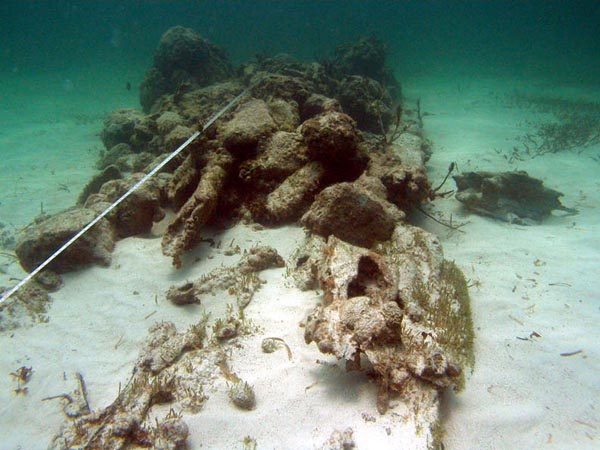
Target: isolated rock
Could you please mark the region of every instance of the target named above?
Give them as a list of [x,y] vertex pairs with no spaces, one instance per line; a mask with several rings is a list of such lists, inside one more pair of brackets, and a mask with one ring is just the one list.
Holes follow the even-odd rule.
[[525,225],[538,223],[547,218],[553,210],[562,210],[569,214],[577,214],[577,210],[563,206],[559,199],[564,194],[543,186],[543,181],[531,177],[524,171],[493,173],[495,172],[468,172],[454,176],[458,191],[455,197],[464,204],[471,211],[503,221]]
[[[74,208],[59,213],[37,224],[30,225],[23,231],[23,235],[19,240],[15,251],[21,265],[28,273],[34,269],[94,219],[96,214],[93,210],[82,208]],[[107,266],[111,260],[111,253],[114,247],[114,235],[112,227],[106,219],[102,219],[93,227],[84,234],[46,267],[59,274],[79,269],[95,263]]]

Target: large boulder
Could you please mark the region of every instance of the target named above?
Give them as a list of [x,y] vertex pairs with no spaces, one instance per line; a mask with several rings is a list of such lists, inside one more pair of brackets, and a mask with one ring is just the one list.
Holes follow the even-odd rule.
[[[59,213],[37,224],[33,224],[26,228],[18,243],[15,251],[21,265],[28,272],[33,270],[94,219],[96,214],[93,210],[85,208],[73,208]],[[62,273],[79,269],[94,263],[108,265],[111,260],[111,253],[114,247],[114,235],[112,227],[106,219],[102,219],[78,239],[47,266],[51,270],[58,273]]]
[[381,84],[376,80],[360,76],[350,76],[344,78],[339,85],[337,97],[342,107],[344,112],[356,120],[358,128],[367,131],[378,134],[383,133],[389,126],[394,118],[394,113],[392,110],[392,100],[389,94]]
[[357,42],[341,45],[337,47],[333,58],[327,61],[327,65],[332,73],[339,78],[350,75],[356,75],[371,78],[383,84],[392,97],[392,98],[397,99],[401,97],[401,89],[400,84],[394,76],[391,70],[386,64],[386,49],[384,43],[380,40],[372,36],[360,38]]

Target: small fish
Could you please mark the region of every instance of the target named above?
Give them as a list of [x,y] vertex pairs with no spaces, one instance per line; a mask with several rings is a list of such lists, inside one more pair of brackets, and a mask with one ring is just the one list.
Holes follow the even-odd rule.
[[130,82],[127,82],[126,85],[126,89],[127,91],[131,91],[132,86]]

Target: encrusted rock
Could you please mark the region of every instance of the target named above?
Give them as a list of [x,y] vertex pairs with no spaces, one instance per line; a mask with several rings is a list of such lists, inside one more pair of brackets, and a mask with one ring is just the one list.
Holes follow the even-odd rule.
[[96,165],[101,170],[105,170],[109,165],[114,165],[120,170],[124,171],[128,171],[130,167],[127,161],[127,157],[133,153],[133,151],[130,145],[124,142],[117,144],[111,148],[107,152],[102,155]]
[[[149,232],[152,227],[153,223],[162,219],[165,213],[161,207],[161,194],[159,185],[156,179],[151,179],[146,182],[118,205],[114,211],[108,217],[112,224],[113,223],[118,236],[122,238],[139,234]],[[143,177],[143,173],[133,174],[128,180],[115,180],[109,181],[103,185],[98,194],[107,202],[112,203],[122,196],[126,192],[138,181]]]
[[175,26],[166,31],[162,36],[154,55],[154,66],[149,69],[140,87],[140,101],[145,111],[150,111],[161,96],[167,93],[174,93],[178,95],[177,90],[186,85],[203,86],[229,78],[233,74],[233,70],[223,50],[198,35],[194,30],[180,26]]
[[356,121],[358,128],[374,133],[380,134],[386,130],[394,118],[394,114],[392,110],[392,100],[389,94],[380,83],[372,79],[359,76],[345,77],[340,84],[337,97],[345,113],[349,115]]
[[240,170],[240,178],[244,180],[247,184],[259,187],[262,185],[267,185],[271,182],[279,183],[305,165],[308,161],[307,149],[301,136],[297,133],[278,131],[262,145],[258,157],[254,159],[244,162]]
[[400,84],[395,78],[390,68],[386,66],[386,49],[384,43],[380,40],[372,36],[360,38],[358,41],[341,45],[336,48],[335,55],[328,62],[331,71],[339,77],[347,75],[357,75],[371,78],[385,85],[390,94],[394,98],[400,98],[401,92]]
[[176,112],[172,111],[164,111],[156,120],[156,124],[158,133],[162,135],[166,135],[178,126],[184,125],[182,117]]
[[104,121],[104,125],[100,136],[106,149],[111,149],[117,144],[122,143],[131,144],[131,139],[133,135],[136,124],[140,123],[144,117],[143,113],[134,109],[129,108],[127,109],[119,109],[109,114]]
[[335,112],[342,112],[342,108],[338,101],[321,94],[312,94],[306,101],[303,106],[301,113],[301,119],[305,121],[306,120],[326,112],[332,111]]
[[173,304],[177,305],[200,304],[200,296],[202,293],[199,288],[193,283],[186,283],[180,286],[171,286],[166,294],[167,299]]
[[170,417],[158,423],[154,439],[153,448],[156,450],[183,450],[187,448],[186,441],[189,434],[189,429],[186,423],[181,418],[175,417]]
[[154,65],[164,76],[169,77],[172,82],[178,80],[183,81],[184,74],[190,77],[201,86],[220,81],[232,75],[233,70],[227,59],[225,52],[217,46],[199,36],[194,30],[180,26],[175,26],[166,31],[162,36],[154,55]]
[[487,216],[503,221],[527,225],[538,223],[548,217],[553,210],[561,210],[571,214],[577,214],[577,210],[563,206],[559,199],[563,193],[542,186],[544,181],[530,177],[525,171],[495,173],[482,171],[483,172],[469,172],[453,176],[458,188],[456,198],[472,211]]
[[250,386],[246,381],[239,380],[230,386],[229,390],[228,395],[233,404],[239,408],[245,410],[251,410],[255,408],[256,404],[255,394],[252,386]]
[[258,272],[271,268],[284,267],[285,263],[281,256],[273,248],[266,246],[258,246],[251,249],[235,266],[218,268],[192,282],[187,282],[180,286],[172,286],[167,293],[168,299],[176,304],[200,303],[202,296],[221,290],[226,290],[232,295],[236,295],[238,306],[242,309],[248,305],[254,294],[261,286],[263,282],[258,276]]
[[169,203],[176,208],[180,208],[195,190],[198,184],[200,177],[200,170],[198,170],[196,162],[192,155],[188,155],[184,162],[179,165],[175,171],[172,179],[167,188],[167,195]]
[[[22,267],[28,272],[34,269],[94,219],[96,215],[94,211],[86,208],[74,208],[54,215],[38,224],[32,224],[25,229],[18,243],[15,251]],[[58,273],[62,273],[79,269],[94,263],[107,266],[111,260],[111,253],[114,247],[114,234],[112,228],[106,219],[102,219],[93,227],[85,233],[48,265],[48,268]]]
[[[401,143],[387,145],[385,152],[375,153],[371,155],[367,171],[368,175],[379,179],[386,188],[388,200],[407,213],[434,197],[424,166],[425,154],[417,145],[409,146]],[[398,140],[405,143],[403,137],[410,133],[403,133]],[[423,141],[416,136],[410,134],[419,142]]]
[[92,193],[96,193],[99,191],[103,184],[111,180],[118,179],[122,177],[120,170],[114,165],[110,165],[101,172],[93,177],[84,188],[78,198],[78,204],[83,205],[87,199]]
[[339,162],[345,160],[353,158],[356,154],[360,138],[359,132],[356,129],[355,121],[349,116],[345,114],[333,111],[329,111],[306,121],[301,126],[300,131],[306,141],[309,151],[310,156],[315,160],[331,163]]
[[200,237],[203,225],[210,219],[216,208],[220,196],[227,180],[229,167],[232,163],[231,157],[222,153],[213,155],[201,172],[200,179],[194,192],[179,211],[177,215],[169,225],[167,230],[163,236],[162,245],[163,254],[172,257],[174,266],[180,267],[182,254],[196,245]]
[[182,125],[176,125],[164,138],[164,145],[166,149],[173,151],[186,141],[194,132],[192,128]]
[[[49,319],[46,314],[50,306],[51,300],[46,289],[39,280],[39,275],[34,279],[23,286],[11,296],[11,301],[0,304],[0,331],[5,331],[15,329],[29,324],[47,322]],[[4,288],[0,286],[0,293],[4,293]],[[50,272],[46,269],[42,274]]]
[[154,405],[174,402],[195,414],[201,409],[207,398],[204,392],[205,386],[211,385],[217,376],[218,366],[225,364],[224,355],[220,348],[204,348],[206,318],[179,334],[172,323],[164,322],[153,325],[138,361],[128,382],[122,385],[114,402],[102,409],[90,413],[81,381],[78,391],[69,395],[75,400],[68,405],[75,405],[81,397],[88,411],[79,411],[64,424],[61,430],[54,438],[49,448],[53,450],[65,450],[73,448],[117,449],[134,448],[149,448],[165,450],[185,450],[189,430],[180,414],[171,409],[165,418],[149,421],[149,415]]
[[384,241],[390,238],[396,224],[405,217],[395,206],[378,196],[371,190],[365,188],[363,183],[338,183],[323,190],[316,197],[314,202],[308,211],[302,218],[302,224],[315,233],[324,237],[334,235],[352,244],[368,248],[378,241]]
[[232,119],[223,126],[222,133],[224,146],[232,153],[242,155],[242,157],[247,156],[253,153],[259,143],[269,137],[276,129],[276,125],[270,114],[267,104],[263,100],[253,99],[241,105],[234,115]]
[[326,171],[322,164],[318,162],[311,162],[298,170],[284,180],[275,190],[268,194],[265,205],[266,220],[273,223],[280,223],[299,219],[309,207],[320,187],[322,179],[325,175]]
[[180,356],[184,349],[189,348],[202,348],[203,342],[205,335],[204,327],[198,328],[191,327],[186,333],[178,333],[175,325],[171,322],[160,322],[153,325],[149,330],[149,335],[137,363],[139,367],[147,369],[153,373],[157,373],[169,366]]
[[298,104],[294,101],[286,101],[275,97],[267,102],[271,116],[276,124],[278,130],[291,132],[296,130],[300,123],[300,118]]

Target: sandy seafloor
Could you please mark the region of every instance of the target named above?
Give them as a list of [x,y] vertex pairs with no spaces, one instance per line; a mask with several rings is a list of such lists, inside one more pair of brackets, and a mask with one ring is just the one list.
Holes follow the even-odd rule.
[[[429,208],[468,223],[461,233],[449,231],[415,212],[414,221],[440,236],[447,258],[455,260],[472,283],[471,296],[476,335],[476,364],[463,392],[444,395],[445,449],[591,449],[600,446],[600,331],[600,240],[597,235],[600,213],[600,163],[591,157],[600,154],[600,147],[549,155],[512,165],[493,149],[510,150],[532,111],[511,107],[502,99],[517,88],[534,93],[600,100],[600,92],[576,87],[514,79],[431,77],[403,80],[408,103],[421,99],[427,136],[433,141],[433,155],[427,167],[434,186],[443,178],[450,162],[456,161],[460,170],[524,170],[565,194],[562,202],[581,211],[577,216],[561,217],[560,213],[538,226],[511,225],[467,213],[454,198],[439,199]],[[183,270],[176,271],[161,253],[158,235],[124,239],[117,244],[110,268],[95,267],[64,276],[65,286],[54,295],[48,322],[20,328],[0,334],[0,449],[45,449],[64,420],[60,402],[41,399],[74,390],[76,371],[85,377],[92,410],[113,402],[120,382],[125,384],[152,322],[172,319],[180,330],[198,321],[204,308],[218,318],[231,298],[210,297],[202,306],[178,308],[165,301],[164,293],[170,285],[195,278],[220,264],[231,265],[239,259],[203,244],[190,255]],[[285,269],[264,271],[260,276],[268,281],[246,310],[246,314],[262,331],[240,340],[243,348],[231,351],[232,368],[256,389],[257,409],[242,413],[227,401],[225,380],[218,381],[201,413],[185,416],[190,429],[189,448],[240,449],[245,435],[255,438],[259,449],[313,449],[324,443],[334,430],[353,429],[357,449],[422,448],[425,442],[401,425],[406,411],[401,405],[381,417],[375,410],[375,386],[363,373],[346,373],[342,364],[304,344],[300,322],[319,300],[318,292],[298,292],[284,276]],[[40,202],[49,214],[72,205],[91,174],[101,143],[98,136],[104,114],[121,106],[137,106],[136,92],[125,91],[126,78],[140,75],[120,72],[98,79],[101,73],[91,69],[65,75],[7,74],[1,85],[0,128],[0,220],[18,230],[40,213]],[[216,238],[226,243],[233,240],[245,249],[257,242],[273,245],[287,259],[304,234],[296,226],[258,232],[241,225]],[[263,354],[259,343],[264,336],[282,337],[293,351],[292,361],[282,352]],[[9,374],[23,365],[34,368],[27,395],[14,395],[15,382]],[[15,284],[7,278],[24,276],[17,266],[2,258],[0,285]],[[155,413],[162,417],[170,407],[160,406]],[[582,350],[572,357],[560,354]],[[535,332],[541,336],[521,340]]]

